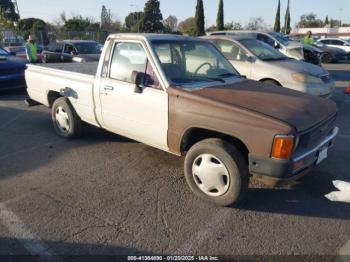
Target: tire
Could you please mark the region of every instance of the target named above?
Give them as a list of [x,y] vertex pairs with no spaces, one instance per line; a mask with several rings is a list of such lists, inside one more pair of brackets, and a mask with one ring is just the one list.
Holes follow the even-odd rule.
[[325,64],[328,64],[332,62],[333,60],[333,58],[331,54],[327,53],[323,53],[321,56],[321,62]]
[[55,130],[58,135],[65,138],[69,139],[76,138],[81,136],[82,130],[82,121],[76,113],[74,109],[66,98],[62,97],[57,99],[54,103],[52,107],[52,119]]
[[207,139],[195,144],[187,153],[184,166],[185,176],[187,182],[190,188],[196,196],[204,200],[219,206],[231,206],[242,201],[247,190],[249,182],[248,164],[240,151],[230,143],[220,139]]
[[281,86],[277,81],[268,79],[269,80],[266,80],[260,81],[266,84],[274,85],[277,86]]

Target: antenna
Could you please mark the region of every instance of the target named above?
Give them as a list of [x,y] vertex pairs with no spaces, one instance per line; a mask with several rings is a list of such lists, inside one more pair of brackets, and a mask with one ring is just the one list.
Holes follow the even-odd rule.
[[17,1],[18,0],[12,0],[13,4],[14,4],[15,10],[17,13],[19,17],[20,15],[18,6]]

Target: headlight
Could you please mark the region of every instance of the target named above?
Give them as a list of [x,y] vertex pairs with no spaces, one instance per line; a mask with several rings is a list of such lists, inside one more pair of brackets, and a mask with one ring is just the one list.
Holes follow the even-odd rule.
[[322,82],[323,81],[319,78],[311,75],[300,73],[296,73],[292,74],[293,81],[304,83],[308,83],[321,84]]

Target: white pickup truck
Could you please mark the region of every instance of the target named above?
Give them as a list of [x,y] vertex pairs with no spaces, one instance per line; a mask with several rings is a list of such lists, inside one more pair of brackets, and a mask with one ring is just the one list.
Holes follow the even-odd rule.
[[221,53],[208,40],[169,35],[119,34],[110,36],[107,40],[99,63],[75,64],[56,64],[28,65],[25,75],[30,99],[29,104],[42,104],[52,109],[52,119],[56,132],[61,136],[67,138],[76,138],[82,133],[82,121],[141,142],[179,156],[185,155],[185,177],[192,191],[201,198],[223,206],[232,205],[242,199],[251,175],[273,182],[296,180],[327,158],[328,151],[339,130],[334,125],[337,109],[333,102],[320,98],[279,87],[249,80],[242,78]]

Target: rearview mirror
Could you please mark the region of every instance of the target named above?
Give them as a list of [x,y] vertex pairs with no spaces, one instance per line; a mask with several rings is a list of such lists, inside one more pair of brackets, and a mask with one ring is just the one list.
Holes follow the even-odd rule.
[[133,71],[132,74],[131,78],[131,82],[135,84],[135,87],[134,92],[137,93],[142,93],[144,87],[143,84],[145,74],[141,72],[135,71]]

